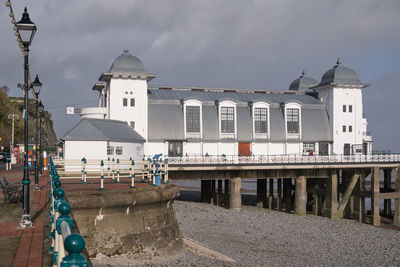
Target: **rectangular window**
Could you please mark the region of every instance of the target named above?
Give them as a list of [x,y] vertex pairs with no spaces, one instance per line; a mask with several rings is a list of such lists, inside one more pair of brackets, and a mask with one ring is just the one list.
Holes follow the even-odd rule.
[[303,152],[306,153],[315,152],[315,143],[303,143]]
[[288,108],[286,111],[287,127],[287,132],[290,133],[299,133],[299,109],[292,108]]
[[344,124],[342,127],[342,131],[345,132],[346,132],[346,126]]
[[127,106],[128,100],[127,98],[123,98],[123,106]]
[[349,105],[349,111],[351,114],[352,110],[352,105]]
[[117,146],[116,149],[116,155],[122,155],[123,149],[123,147]]
[[267,108],[255,108],[254,111],[254,117],[255,129],[255,133],[267,133]]
[[200,132],[200,107],[198,106],[186,106],[186,131],[189,132]]
[[112,146],[107,146],[107,155],[113,155],[114,153],[114,147]]
[[133,107],[135,106],[135,100],[136,99],[132,98],[130,100],[130,106]]
[[234,108],[232,107],[221,107],[221,133],[234,133]]
[[346,112],[346,105],[343,105],[343,112]]
[[348,127],[349,132],[352,132],[352,126],[350,124]]
[[134,130],[135,128],[135,121],[131,121],[130,124],[130,125]]

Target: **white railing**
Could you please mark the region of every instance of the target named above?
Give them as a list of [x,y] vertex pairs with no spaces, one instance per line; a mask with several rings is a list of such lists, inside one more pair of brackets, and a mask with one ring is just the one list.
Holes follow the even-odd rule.
[[235,165],[258,164],[273,165],[288,164],[334,164],[347,163],[351,164],[362,163],[400,163],[400,154],[375,154],[367,155],[358,154],[354,155],[262,155],[244,156],[228,155],[230,156],[220,155],[194,156],[168,157],[169,165]]

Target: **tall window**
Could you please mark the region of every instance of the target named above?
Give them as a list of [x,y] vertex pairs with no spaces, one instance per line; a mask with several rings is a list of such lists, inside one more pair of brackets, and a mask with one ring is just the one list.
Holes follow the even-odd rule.
[[186,131],[189,132],[200,132],[200,107],[198,106],[186,106]]
[[345,132],[346,132],[346,125],[343,125],[342,127],[342,131]]
[[352,110],[352,105],[349,105],[349,111],[351,114]]
[[267,133],[267,108],[254,108],[254,117],[255,129],[255,133]]
[[303,143],[303,151],[304,153],[315,152],[315,143]]
[[122,155],[123,149],[123,147],[117,146],[116,149],[116,155]]
[[346,105],[343,105],[343,112],[346,112]]
[[299,133],[299,109],[295,108],[287,108],[286,111],[287,128],[287,132],[290,133]]
[[221,107],[221,132],[224,133],[234,133],[234,108],[232,107]]
[[135,100],[136,99],[132,98],[130,100],[130,106],[133,107],[135,106]]
[[348,126],[349,132],[352,132],[352,125],[350,125]]
[[127,106],[128,100],[127,98],[123,98],[123,106]]

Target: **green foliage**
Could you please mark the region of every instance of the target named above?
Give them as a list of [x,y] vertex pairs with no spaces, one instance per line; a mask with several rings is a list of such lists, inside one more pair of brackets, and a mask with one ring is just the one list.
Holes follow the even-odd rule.
[[[23,143],[24,139],[24,119],[22,116],[22,112],[24,108],[24,99],[16,97],[8,97],[7,93],[3,90],[0,90],[0,136],[2,140],[0,142],[0,146],[4,146],[4,151],[8,151],[11,139],[12,125],[11,120],[8,120],[8,114],[16,114],[19,116],[19,120],[16,120],[14,126],[14,144]],[[53,122],[51,119],[51,114],[45,110],[44,114],[45,122],[45,126],[44,131],[47,137],[47,145],[44,141],[44,146],[54,147],[57,142],[57,138],[53,129]],[[29,99],[28,104],[29,115],[28,128],[28,137],[29,143],[34,143],[35,131],[35,112],[36,108],[34,99]]]

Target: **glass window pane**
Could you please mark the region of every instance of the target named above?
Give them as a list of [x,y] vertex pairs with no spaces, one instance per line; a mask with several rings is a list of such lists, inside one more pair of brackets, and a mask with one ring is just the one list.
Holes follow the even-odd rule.
[[286,111],[287,128],[287,132],[290,133],[299,133],[299,109],[288,108]]
[[200,107],[198,106],[187,106],[186,109],[186,131],[189,132],[200,132]]
[[221,132],[224,133],[234,133],[234,108],[232,107],[221,107]]

